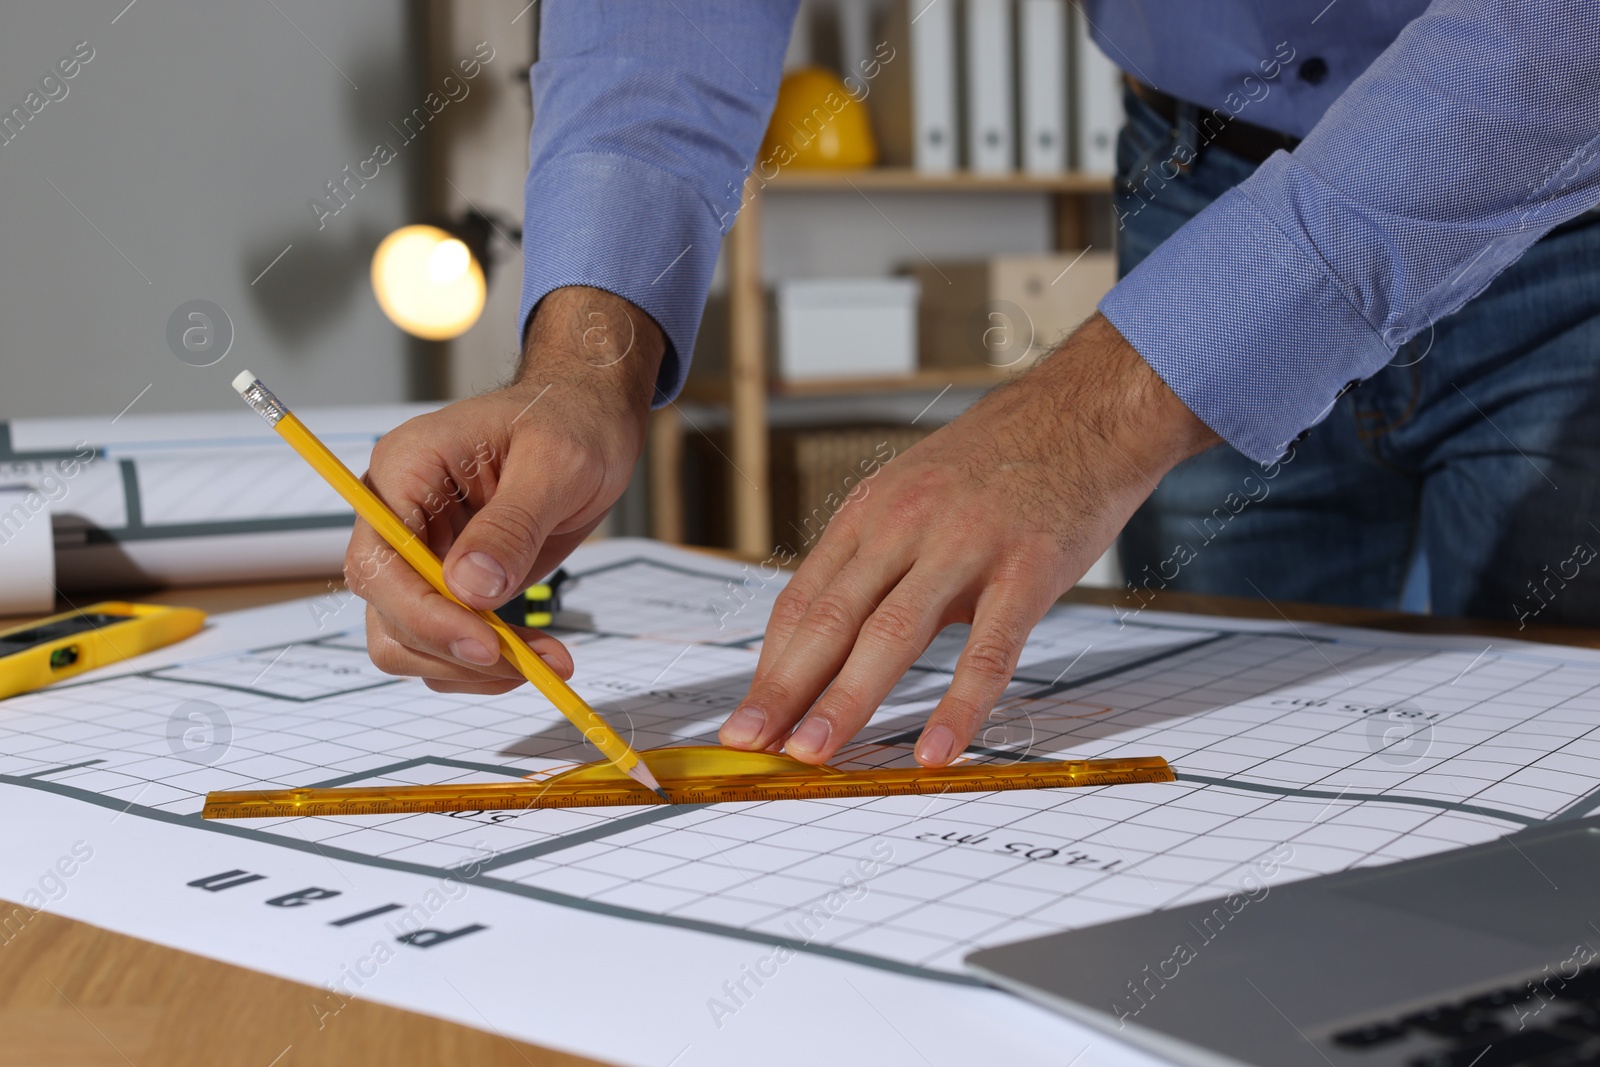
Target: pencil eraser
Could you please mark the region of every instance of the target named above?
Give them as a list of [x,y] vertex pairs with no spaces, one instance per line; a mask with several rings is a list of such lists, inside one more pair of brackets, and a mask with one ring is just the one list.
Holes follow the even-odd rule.
[[245,370],[236,376],[232,383],[233,388],[242,395],[246,392],[250,385],[256,381],[256,377],[249,370]]

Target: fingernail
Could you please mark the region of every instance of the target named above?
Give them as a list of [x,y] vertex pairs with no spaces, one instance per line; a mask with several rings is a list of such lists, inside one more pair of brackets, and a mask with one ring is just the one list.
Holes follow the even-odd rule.
[[498,652],[490,650],[483,644],[475,639],[467,638],[458,640],[451,644],[450,651],[455,658],[481,666],[489,666],[497,662],[499,658]]
[[784,749],[792,754],[812,756],[818,754],[825,746],[831,733],[831,724],[824,718],[813,716],[806,719],[788,740]]
[[940,724],[927,731],[916,746],[915,755],[918,761],[928,766],[945,766],[952,758],[955,741],[953,733],[948,726]]
[[451,573],[451,584],[458,589],[478,597],[492,598],[502,595],[508,583],[503,569],[492,557],[482,552],[470,552],[454,564]]
[[552,655],[539,654],[539,658],[559,676],[564,680],[570,680],[572,671],[568,664]]
[[747,706],[740,706],[720,729],[720,737],[726,743],[734,745],[745,745],[753,743],[763,730],[766,723],[766,715],[758,709]]

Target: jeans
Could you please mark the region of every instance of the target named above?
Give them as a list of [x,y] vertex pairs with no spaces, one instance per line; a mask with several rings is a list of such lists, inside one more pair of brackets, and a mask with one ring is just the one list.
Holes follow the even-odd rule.
[[[1386,608],[1398,607],[1409,564],[1421,559],[1431,609],[1435,614],[1600,626],[1600,223],[1592,211],[1550,232],[1469,304],[1408,342],[1385,368],[1341,397],[1327,416],[1280,461],[1262,468],[1224,444],[1181,464],[1168,474],[1128,525],[1119,544],[1124,577],[1134,587]],[[1255,164],[1214,146],[1204,148],[1185,171],[1166,163],[1178,143],[1171,124],[1130,92],[1118,150],[1117,210],[1119,269],[1124,274],[1221,194],[1250,175]]]

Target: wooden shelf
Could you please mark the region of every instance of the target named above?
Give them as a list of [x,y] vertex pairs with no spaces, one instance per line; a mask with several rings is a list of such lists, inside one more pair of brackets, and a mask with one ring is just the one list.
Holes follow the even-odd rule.
[[[832,396],[909,391],[938,391],[950,387],[987,387],[1007,381],[1023,368],[1012,371],[976,367],[923,370],[904,375],[803,379],[768,379],[767,392],[769,396],[790,397]],[[715,405],[727,403],[728,395],[725,383],[712,379],[698,379],[691,376],[683,391],[684,399]]]
[[975,367],[923,370],[898,376],[801,379],[772,379],[768,392],[780,396],[810,396],[917,390],[937,391],[949,387],[994,385],[1014,377],[1014,372]]
[[[788,407],[805,406],[803,398],[836,398],[839,407],[876,403],[870,398],[901,392],[935,394],[949,387],[984,388],[1006,381],[1016,372],[978,367],[921,370],[904,376],[777,380],[769,373],[766,322],[767,313],[761,254],[761,204],[766,195],[811,191],[867,196],[894,193],[1045,194],[1051,201],[1055,247],[1062,252],[1085,248],[1089,215],[1103,209],[1092,197],[1111,193],[1113,184],[1109,175],[1068,172],[1050,175],[1016,173],[992,176],[963,172],[933,175],[902,167],[877,167],[854,170],[783,170],[768,181],[757,175],[745,185],[745,200],[726,242],[728,289],[728,351],[726,368],[712,378],[700,375],[686,383],[683,399],[725,411],[728,436],[725,458],[742,476],[729,479],[729,504],[733,549],[751,558],[764,558],[771,550],[769,407],[776,397],[793,401]],[[692,426],[683,410],[674,404],[652,415],[651,466],[652,529],[658,538],[680,542],[684,523],[683,438]]]
[[854,170],[784,169],[764,185],[765,189],[775,191],[987,192],[1000,193],[1045,192],[1061,194],[1111,193],[1113,183],[1108,175],[1070,172],[1048,175],[1023,174],[985,175],[962,171],[941,175],[923,173],[909,168],[880,167]]

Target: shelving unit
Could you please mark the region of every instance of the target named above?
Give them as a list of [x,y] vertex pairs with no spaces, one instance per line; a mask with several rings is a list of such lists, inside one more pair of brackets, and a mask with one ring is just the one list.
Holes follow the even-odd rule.
[[[792,379],[768,378],[768,397],[834,396],[907,390],[939,390],[949,386],[987,386],[1006,380],[1013,371],[976,368],[943,368],[890,376]],[[683,397],[699,403],[725,405],[731,400],[727,381],[692,381],[685,388]]]
[[987,175],[961,171],[940,175],[923,173],[909,168],[880,167],[864,170],[784,170],[765,185],[780,190],[838,191],[854,189],[870,191],[919,192],[981,191],[996,192],[1047,192],[1068,194],[1105,193],[1110,191],[1110,179],[1102,175],[1071,172],[1048,175],[1023,174]]
[[[890,378],[775,380],[767,375],[765,283],[762,274],[762,197],[786,191],[876,193],[1047,193],[1054,199],[1054,247],[1063,252],[1085,247],[1090,197],[1111,193],[1111,180],[1108,176],[1070,172],[1046,176],[1022,174],[990,176],[961,172],[934,176],[903,168],[877,168],[857,171],[785,170],[763,185],[755,181],[724,246],[728,257],[729,353],[727,376],[715,386],[697,384],[685,397],[728,408],[729,446],[727,457],[735,469],[729,485],[733,550],[758,559],[771,553],[768,396],[820,396],[921,389],[937,391],[952,385],[987,385],[1006,380],[1007,372],[976,368],[920,371]],[[653,536],[668,542],[682,542],[685,516],[682,471],[686,425],[682,410],[674,405],[656,412],[652,419],[649,468]]]

